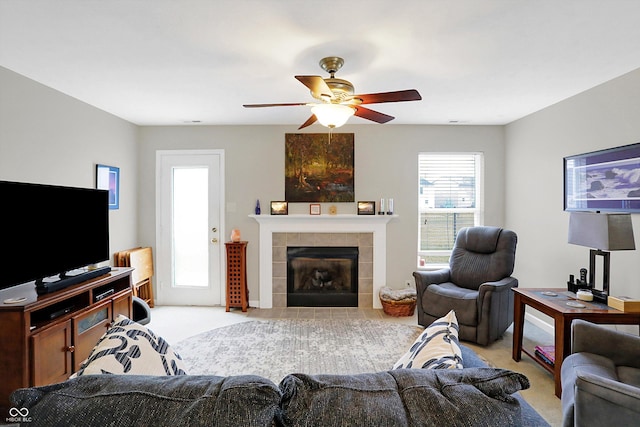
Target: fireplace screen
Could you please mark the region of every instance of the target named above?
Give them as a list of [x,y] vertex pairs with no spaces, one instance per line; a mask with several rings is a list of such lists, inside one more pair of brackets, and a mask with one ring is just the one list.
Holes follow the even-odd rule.
[[358,247],[287,247],[287,306],[330,307],[358,307]]

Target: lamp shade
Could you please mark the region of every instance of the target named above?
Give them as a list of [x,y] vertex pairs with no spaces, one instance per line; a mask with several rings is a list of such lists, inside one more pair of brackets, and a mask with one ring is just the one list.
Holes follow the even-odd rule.
[[611,213],[607,214],[591,212],[571,212],[569,223],[568,243],[607,251],[624,250],[635,250],[635,245],[632,223],[630,214],[626,213]]
[[310,108],[312,112],[323,126],[330,128],[336,128],[345,124],[346,122],[355,112],[354,108],[340,104],[318,104]]

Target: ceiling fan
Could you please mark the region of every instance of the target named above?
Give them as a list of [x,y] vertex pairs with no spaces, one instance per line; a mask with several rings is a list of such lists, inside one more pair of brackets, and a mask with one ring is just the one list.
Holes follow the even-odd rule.
[[312,115],[297,129],[302,129],[318,121],[323,125],[329,128],[341,127],[353,115],[381,124],[391,121],[395,117],[363,107],[363,104],[371,104],[422,100],[421,96],[416,89],[370,94],[354,94],[354,87],[350,81],[335,78],[335,73],[344,65],[344,60],[339,57],[327,57],[320,60],[319,64],[322,69],[329,73],[330,77],[325,79],[320,76],[295,76],[295,78],[310,89],[311,95],[320,102],[312,103],[243,104],[247,108],[254,108],[288,106],[311,106]]

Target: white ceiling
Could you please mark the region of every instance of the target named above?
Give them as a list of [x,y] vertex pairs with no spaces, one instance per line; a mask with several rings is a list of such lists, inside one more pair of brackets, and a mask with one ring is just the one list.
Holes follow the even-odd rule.
[[[373,93],[415,88],[422,94],[422,101],[367,106],[397,118],[389,124],[506,124],[640,67],[640,0],[424,0],[386,1],[249,0],[0,0],[0,65],[138,125],[175,125],[195,121],[215,125],[276,124],[299,125],[309,117],[308,107],[244,109],[242,103],[313,102],[308,90],[293,75],[327,75],[317,64],[324,56],[342,56],[346,64],[335,76],[353,82],[357,93]],[[350,124],[372,123],[354,116]]]

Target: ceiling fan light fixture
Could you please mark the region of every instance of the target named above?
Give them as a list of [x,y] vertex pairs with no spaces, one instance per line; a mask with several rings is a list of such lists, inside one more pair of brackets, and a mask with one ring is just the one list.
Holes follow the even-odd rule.
[[323,126],[330,128],[336,128],[344,125],[355,112],[355,108],[340,104],[318,104],[311,108],[312,112]]

